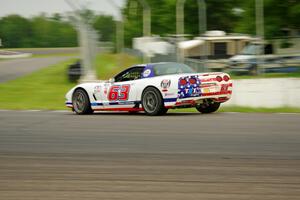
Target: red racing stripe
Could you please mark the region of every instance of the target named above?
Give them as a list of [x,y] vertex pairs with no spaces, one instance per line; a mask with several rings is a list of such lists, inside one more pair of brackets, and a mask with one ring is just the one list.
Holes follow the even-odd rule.
[[208,96],[219,95],[223,95],[232,94],[232,91],[228,90],[230,91],[213,92],[209,93],[202,93],[202,96]]

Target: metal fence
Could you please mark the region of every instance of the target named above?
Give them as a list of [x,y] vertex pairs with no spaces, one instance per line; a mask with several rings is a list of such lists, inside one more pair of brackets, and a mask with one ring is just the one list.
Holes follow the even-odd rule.
[[[235,73],[240,74],[251,74],[253,75],[261,73],[281,73],[300,72],[300,56],[293,56],[276,56],[263,58],[251,59],[247,60],[235,61],[228,59],[218,59],[214,60],[210,59],[202,59],[184,58],[183,62],[191,67],[198,72],[211,72],[222,71]],[[176,54],[160,55],[155,54],[152,58],[151,56],[150,62],[154,63],[159,62],[177,62],[177,58]],[[127,48],[123,50],[124,52],[142,59],[144,54],[141,51]]]

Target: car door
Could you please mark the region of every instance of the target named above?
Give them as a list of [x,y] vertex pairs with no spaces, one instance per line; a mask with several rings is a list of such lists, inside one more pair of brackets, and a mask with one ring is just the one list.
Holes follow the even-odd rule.
[[144,67],[135,66],[122,72],[115,77],[115,82],[107,83],[105,83],[104,88],[103,104],[104,108],[108,109],[131,108],[137,106],[137,88],[138,90],[137,83],[136,79],[137,80],[141,78],[141,74],[144,68]]

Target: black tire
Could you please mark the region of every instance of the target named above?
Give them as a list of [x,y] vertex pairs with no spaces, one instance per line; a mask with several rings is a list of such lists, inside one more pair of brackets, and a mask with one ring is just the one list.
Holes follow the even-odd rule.
[[201,104],[196,106],[196,109],[200,112],[205,114],[210,113],[217,111],[220,106],[220,103],[216,102],[212,102],[207,105],[203,104]]
[[168,109],[163,106],[162,111],[161,109],[160,115],[165,115],[168,111]]
[[135,114],[139,113],[139,111],[128,111],[129,114]]
[[146,114],[146,115],[153,116],[162,115],[166,113],[168,109],[165,108],[164,105],[163,99],[160,93],[157,89],[153,87],[148,87],[150,88],[146,88],[142,95],[142,105]]
[[85,90],[81,89],[77,89],[73,94],[72,99],[73,108],[76,114],[82,115],[86,114],[90,114],[93,113],[93,110],[91,109],[90,102],[89,98]]

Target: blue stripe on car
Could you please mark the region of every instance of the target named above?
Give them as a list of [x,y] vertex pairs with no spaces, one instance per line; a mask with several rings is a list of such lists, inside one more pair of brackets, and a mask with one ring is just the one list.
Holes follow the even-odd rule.
[[[119,102],[109,102],[109,105],[124,105],[137,104],[141,104],[141,101],[121,101]],[[177,100],[177,98],[166,98],[162,100],[164,100],[164,102],[176,102]],[[91,106],[102,106],[105,104],[101,103],[93,102],[95,103],[91,103]],[[72,102],[67,102],[64,104],[68,105],[72,105]]]
[[177,100],[177,98],[166,98],[165,97],[164,102],[176,102]]
[[91,106],[102,106],[104,104],[102,103],[91,103]]

